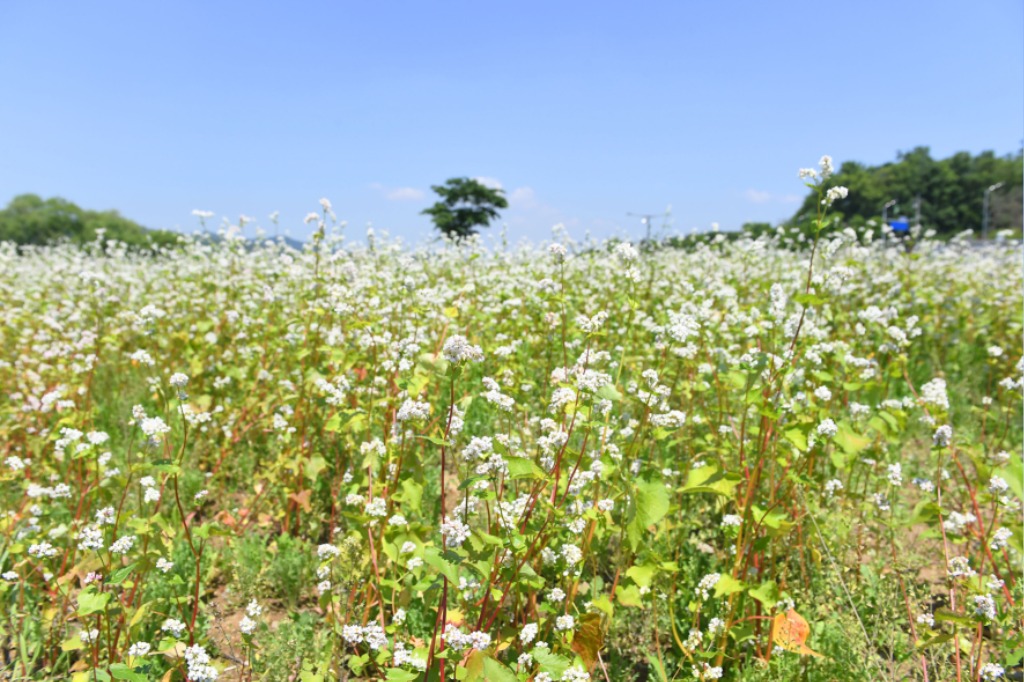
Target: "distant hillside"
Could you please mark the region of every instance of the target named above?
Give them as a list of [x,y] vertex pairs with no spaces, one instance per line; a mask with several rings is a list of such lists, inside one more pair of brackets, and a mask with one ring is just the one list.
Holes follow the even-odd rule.
[[[940,233],[958,232],[967,229],[981,230],[983,197],[987,188],[1000,182],[1005,184],[990,195],[990,226],[992,230],[1021,228],[1023,171],[1021,153],[999,157],[989,150],[974,157],[968,152],[960,152],[946,159],[934,160],[928,147],[919,147],[909,152],[899,154],[896,161],[877,166],[866,166],[854,161],[844,162],[839,170],[828,182],[829,186],[843,185],[849,189],[849,196],[834,206],[833,210],[841,214],[847,223],[856,225],[881,216],[884,204],[895,199],[898,205],[889,209],[889,219],[905,214],[913,221],[915,197],[921,196],[921,224]],[[795,215],[793,220],[808,219],[816,214],[816,195],[811,192]]]
[[57,197],[45,199],[33,194],[23,194],[12,199],[5,209],[0,210],[0,241],[11,241],[21,245],[41,245],[64,239],[77,243],[82,243],[95,240],[99,230],[104,229],[106,238],[115,239],[130,245],[142,247],[175,244],[180,235],[169,231],[148,229],[121,215],[116,211],[96,211],[84,209],[69,201]]
[[[176,244],[182,235],[172,231],[150,229],[120,215],[116,210],[96,211],[84,209],[69,201],[58,197],[43,199],[33,193],[16,196],[0,213],[0,242],[10,241],[20,245],[40,245],[66,240],[79,244],[94,241],[99,229],[105,229],[104,236],[137,247],[147,247]],[[270,236],[253,242],[262,243],[266,238],[275,241],[282,238],[289,247],[302,251],[305,242],[289,237]],[[222,238],[216,233],[206,233],[204,237],[216,242]]]

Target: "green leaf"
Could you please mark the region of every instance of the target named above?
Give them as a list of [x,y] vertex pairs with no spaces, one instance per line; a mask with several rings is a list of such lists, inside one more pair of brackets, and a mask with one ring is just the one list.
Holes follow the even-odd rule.
[[662,519],[668,512],[670,506],[668,490],[660,480],[652,481],[645,481],[641,480],[638,484],[630,505],[629,516],[626,531],[630,546],[635,553],[639,547],[643,536],[647,529]]
[[620,587],[616,590],[615,599],[624,606],[629,607],[641,607],[643,604],[638,585],[633,585],[618,586]]
[[969,616],[955,613],[947,608],[938,608],[933,614],[936,621],[941,621],[950,622],[966,626],[970,626],[974,624]]
[[887,422],[879,416],[873,416],[868,421],[868,425],[883,436],[888,436],[890,433],[890,428]]
[[596,393],[596,396],[601,399],[605,399],[614,402],[620,401],[622,398],[622,394],[611,384],[606,384],[600,387]]
[[133,571],[137,563],[133,562],[133,563],[118,569],[112,572],[106,582],[109,584],[121,584]]
[[369,662],[369,655],[363,655],[357,656],[353,655],[348,658],[348,665],[350,669],[358,675],[360,675],[362,670]]
[[148,678],[145,674],[136,672],[124,663],[114,663],[109,666],[110,673],[113,678],[119,680],[128,680],[131,682],[147,682]]
[[326,460],[320,456],[316,456],[311,458],[305,463],[304,472],[307,478],[312,481],[316,481],[323,470],[328,467]]
[[420,511],[423,492],[423,487],[411,478],[404,478],[401,483],[402,491],[401,493],[402,497],[401,501],[403,506],[403,510],[412,511]]
[[476,536],[484,543],[500,547],[505,545],[505,541],[501,538],[477,529],[472,532]]
[[654,575],[657,571],[659,567],[649,564],[644,565],[635,565],[629,568],[626,572],[627,577],[630,577],[639,587],[650,587]]
[[783,434],[786,440],[793,444],[799,451],[804,452],[808,450],[807,436],[802,429],[796,428],[791,428],[786,430]]
[[474,485],[479,481],[484,481],[488,480],[488,476],[471,476],[461,481],[458,487],[458,491],[462,491]]
[[411,682],[420,678],[420,674],[409,671],[399,668],[388,668],[385,680],[393,682]]
[[666,672],[663,665],[655,655],[648,653],[647,656],[649,667],[655,671],[658,682],[669,682]]
[[819,305],[826,302],[825,298],[816,294],[805,293],[801,293],[793,296],[793,301],[805,306],[812,306]]
[[710,493],[730,497],[733,493],[734,488],[743,480],[739,474],[720,472],[715,464],[691,470],[688,475],[686,484],[678,491],[686,494],[699,493]]
[[765,512],[755,505],[752,508],[752,514],[755,525],[759,525],[771,529],[779,534],[783,534],[789,531],[793,524],[788,519],[784,511],[775,509]]
[[830,450],[829,455],[830,460],[832,463],[838,470],[845,471],[854,458],[855,456],[845,454],[844,450],[838,448]]
[[744,583],[735,579],[731,576],[723,573],[715,585],[715,596],[718,597],[726,596],[745,589]]
[[78,615],[83,616],[103,611],[111,598],[110,593],[98,593],[95,588],[89,587],[80,592],[78,596]]
[[533,479],[543,479],[547,476],[542,469],[530,459],[512,456],[509,456],[504,458],[509,471],[509,476],[512,480]]
[[771,609],[780,599],[781,595],[777,584],[772,580],[764,581],[760,586],[748,589],[748,594],[762,604],[767,609]]
[[430,381],[430,376],[421,372],[417,372],[410,378],[405,387],[406,391],[410,397],[418,396],[426,387]]
[[571,663],[570,659],[553,653],[548,648],[542,647],[535,647],[531,652],[535,662],[540,666],[540,671],[547,673],[556,680],[560,678]]
[[324,425],[324,430],[330,432],[343,432],[352,430],[364,424],[366,420],[366,414],[357,410],[346,410],[346,411],[334,414]]
[[78,635],[75,635],[62,643],[61,650],[66,652],[71,651],[80,650],[84,648],[84,644]]
[[932,501],[922,500],[915,506],[910,521],[910,525],[921,523],[933,524],[938,522],[940,511],[939,505]]
[[1003,467],[994,471],[993,473],[1004,479],[1009,486],[1010,489],[1019,499],[1024,500],[1024,464],[1020,455],[1014,455],[1007,464]]
[[592,606],[608,616],[609,620],[614,616],[614,607],[607,595],[601,594],[592,601]]
[[518,678],[516,674],[506,666],[492,657],[486,656],[483,662],[483,679],[487,682],[518,682]]
[[211,537],[223,537],[231,535],[227,530],[212,522],[202,524],[193,530],[193,535],[205,539]]
[[458,586],[459,583],[458,568],[441,556],[439,551],[433,547],[425,549],[423,558],[425,563],[438,571],[443,575],[451,582]]
[[851,428],[846,422],[839,422],[837,433],[833,440],[841,447],[846,454],[851,455],[857,455],[871,444],[871,439],[855,432]]
[[878,412],[878,416],[882,418],[889,426],[890,430],[894,432],[898,432],[900,427],[899,422],[895,416],[886,411],[883,410]]
[[725,376],[727,382],[733,389],[745,389],[747,384],[747,374],[738,370],[730,370]]
[[930,647],[950,641],[954,636],[950,633],[945,634],[941,634],[919,642],[917,644],[917,649],[922,649]]

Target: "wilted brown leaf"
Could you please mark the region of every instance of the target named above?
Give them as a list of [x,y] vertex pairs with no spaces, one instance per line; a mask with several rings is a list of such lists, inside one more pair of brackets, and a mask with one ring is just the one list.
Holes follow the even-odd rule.
[[824,656],[807,647],[805,643],[810,633],[808,622],[794,610],[791,609],[775,616],[772,626],[771,637],[774,643],[786,650],[804,655],[810,655],[818,657]]
[[582,616],[580,620],[580,625],[573,638],[572,648],[583,660],[588,670],[592,670],[597,662],[598,653],[603,645],[604,634],[601,614],[589,613]]

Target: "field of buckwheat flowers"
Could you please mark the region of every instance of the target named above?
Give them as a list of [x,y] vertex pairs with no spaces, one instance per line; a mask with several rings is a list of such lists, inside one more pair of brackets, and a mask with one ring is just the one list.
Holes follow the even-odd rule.
[[177,248],[140,253],[102,239],[84,247],[0,248],[0,386],[0,574],[0,678],[8,680],[267,680],[651,681],[688,680],[1022,680],[1022,252],[1018,245],[844,228],[829,217],[847,190],[828,187],[829,161],[800,175],[821,197],[821,213],[811,234],[783,228],[759,238],[706,235],[674,248],[562,239],[537,247],[484,246],[481,239],[415,250],[370,233],[358,243],[335,220],[329,201],[307,219],[318,232],[302,250],[241,238],[238,225],[218,240],[184,239]]

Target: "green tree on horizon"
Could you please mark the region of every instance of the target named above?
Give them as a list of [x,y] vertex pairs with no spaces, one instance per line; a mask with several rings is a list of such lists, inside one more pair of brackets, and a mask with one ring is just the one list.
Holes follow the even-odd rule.
[[65,239],[78,244],[94,241],[102,229],[106,238],[120,241],[133,246],[147,247],[175,244],[179,235],[169,231],[148,229],[125,217],[115,210],[99,211],[83,209],[72,202],[59,197],[44,199],[35,194],[28,193],[15,196],[0,213],[0,241],[10,241],[20,245],[42,245]]
[[[967,152],[960,152],[941,160],[932,159],[929,147],[921,146],[897,155],[897,160],[877,166],[869,166],[856,161],[845,161],[829,181],[830,186],[842,185],[849,189],[849,196],[833,209],[848,223],[856,225],[881,216],[883,204],[896,199],[897,206],[889,211],[889,219],[903,214],[913,219],[915,198],[921,198],[921,221],[924,227],[934,229],[942,235],[969,229],[980,230],[982,223],[982,206],[985,189],[1001,181],[1005,185],[991,195],[990,226],[993,230],[1002,228],[1021,229],[1021,212],[1012,208],[1021,204],[1021,188],[1024,177],[1021,152],[1000,157],[990,150],[974,156]],[[796,223],[815,215],[817,195],[812,192],[793,216]]]
[[435,185],[430,188],[442,199],[420,213],[431,216],[436,228],[450,238],[461,239],[477,233],[477,227],[487,227],[493,219],[498,217],[497,209],[503,209],[509,206],[503,190],[488,187],[476,180],[465,177],[448,179],[444,185]]

